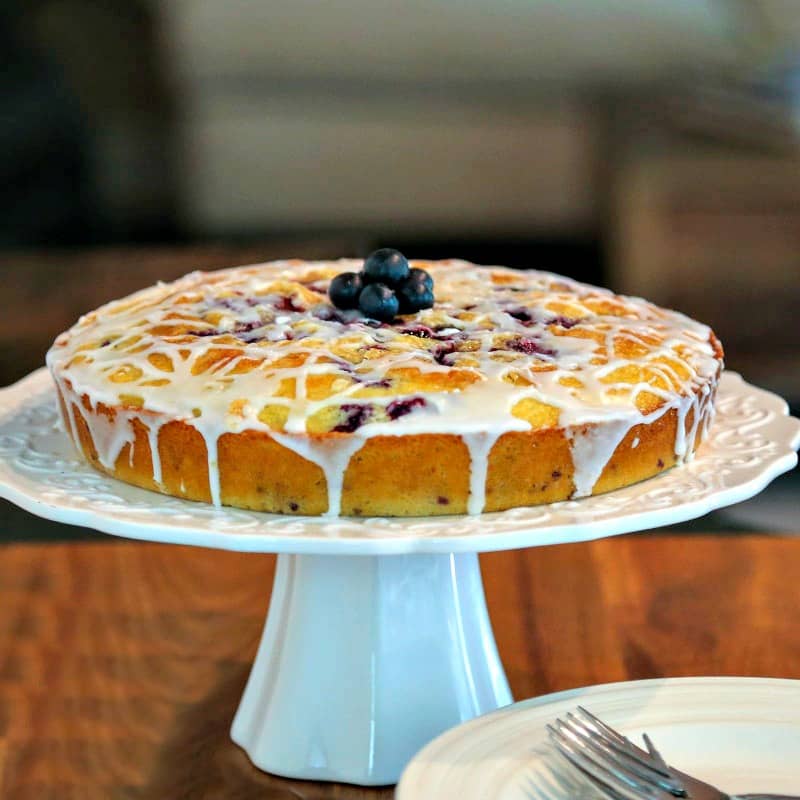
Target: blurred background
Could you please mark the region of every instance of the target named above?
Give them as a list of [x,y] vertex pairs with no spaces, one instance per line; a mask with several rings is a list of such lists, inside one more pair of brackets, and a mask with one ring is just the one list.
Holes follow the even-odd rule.
[[[728,367],[800,404],[800,3],[795,0],[497,0],[491,2],[353,0],[273,2],[265,0],[3,0],[0,11],[0,232],[0,386],[39,366],[53,337],[89,308],[142,286],[190,271],[274,258],[360,256],[381,245],[397,247],[410,256],[446,257],[552,270],[674,307],[713,325],[726,346]],[[751,502],[699,521],[700,528],[799,530],[800,490],[796,473]],[[60,536],[64,531],[5,506],[0,536]]]

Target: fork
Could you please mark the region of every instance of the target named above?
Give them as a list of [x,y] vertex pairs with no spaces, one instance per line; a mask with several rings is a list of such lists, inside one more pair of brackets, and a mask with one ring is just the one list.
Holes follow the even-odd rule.
[[643,736],[647,750],[642,749],[585,709],[578,705],[577,711],[567,713],[565,717],[546,726],[551,740],[562,755],[598,789],[613,800],[673,800],[678,797],[694,800],[800,800],[799,796],[768,794],[729,795],[707,783],[674,769],[666,763],[647,735]]

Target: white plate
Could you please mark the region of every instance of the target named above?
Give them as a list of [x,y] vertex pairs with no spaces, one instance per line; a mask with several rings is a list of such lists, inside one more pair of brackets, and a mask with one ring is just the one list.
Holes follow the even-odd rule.
[[548,741],[544,725],[580,704],[637,742],[646,731],[667,760],[677,768],[712,783],[727,792],[768,792],[800,794],[800,681],[771,679],[706,677],[662,679],[602,685],[559,693],[518,703],[454,728],[430,743],[409,763],[397,788],[396,800],[563,800],[599,796],[581,782],[565,783],[563,762]]
[[635,485],[595,497],[474,516],[448,516],[421,518],[352,518],[296,517],[225,508],[168,497],[133,487],[95,471],[77,456],[61,427],[51,378],[43,368],[0,392],[0,495],[40,516],[127,537],[248,551],[357,555],[384,555],[406,553],[479,552],[586,540],[683,521],[753,496],[797,462],[796,450],[800,444],[800,421],[789,416],[786,403],[780,397],[747,384],[735,373],[724,373],[718,393],[717,415],[709,437],[692,462]]

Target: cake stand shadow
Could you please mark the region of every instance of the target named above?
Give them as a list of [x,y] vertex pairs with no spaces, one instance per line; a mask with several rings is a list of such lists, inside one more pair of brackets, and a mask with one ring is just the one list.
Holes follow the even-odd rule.
[[61,426],[49,377],[42,369],[0,392],[0,495],[41,516],[126,537],[244,551],[279,553],[272,598],[260,646],[230,734],[259,768],[288,777],[377,785],[394,783],[414,753],[447,728],[512,701],[487,612],[477,553],[586,540],[683,521],[752,496],[796,463],[800,428],[780,397],[744,383],[734,372],[725,374],[720,384],[717,417],[708,440],[692,462],[634,486],[596,497],[482,515],[407,519],[299,518],[208,506],[137,489],[95,472],[75,454]]

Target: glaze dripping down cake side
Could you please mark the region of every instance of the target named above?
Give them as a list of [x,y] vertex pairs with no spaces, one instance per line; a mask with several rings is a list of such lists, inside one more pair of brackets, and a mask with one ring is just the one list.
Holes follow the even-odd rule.
[[360,269],[361,261],[284,261],[187,276],[173,283],[156,285],[93,311],[56,339],[46,358],[58,390],[64,424],[78,449],[94,467],[131,484],[187,499],[280,513],[337,516],[471,514],[587,496],[635,483],[691,458],[710,426],[722,363],[721,345],[709,328],[681,314],[545,272],[478,266],[459,261],[411,262],[434,278],[435,305],[382,322],[331,305],[327,287],[337,274]]

